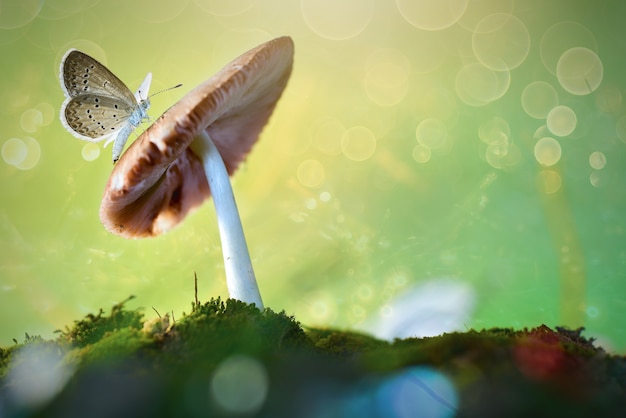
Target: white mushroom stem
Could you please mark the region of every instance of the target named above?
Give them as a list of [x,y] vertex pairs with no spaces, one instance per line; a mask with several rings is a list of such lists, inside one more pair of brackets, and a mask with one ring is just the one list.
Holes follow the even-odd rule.
[[215,207],[224,260],[226,280],[230,298],[236,299],[248,303],[254,303],[258,309],[263,309],[263,304],[254,273],[243,230],[233,193],[228,174],[221,155],[206,131],[202,131],[193,147],[201,156]]

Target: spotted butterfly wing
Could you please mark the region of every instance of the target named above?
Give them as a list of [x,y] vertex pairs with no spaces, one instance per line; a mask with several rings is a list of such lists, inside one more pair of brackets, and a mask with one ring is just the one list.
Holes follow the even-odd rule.
[[62,60],[61,69],[61,83],[67,97],[72,98],[85,94],[91,94],[114,97],[130,102],[136,102],[133,94],[123,82],[102,64],[88,55],[75,49],[70,49],[65,55]]
[[67,52],[62,60],[60,73],[61,85],[66,97],[61,109],[61,120],[65,128],[76,137],[87,141],[98,142],[108,138],[105,145],[115,140],[113,151],[113,160],[117,161],[129,135],[143,120],[148,118],[146,111],[149,107],[149,101],[147,95],[151,79],[151,73],[146,76],[135,96],[123,82],[103,65],[91,57],[75,49],[71,49]]
[[66,120],[67,124],[74,133],[80,135],[80,138],[93,142],[97,142],[117,134],[120,129],[127,121],[134,111],[136,106],[129,106],[129,104],[114,97],[104,96],[93,94],[84,94],[67,101],[62,109]]

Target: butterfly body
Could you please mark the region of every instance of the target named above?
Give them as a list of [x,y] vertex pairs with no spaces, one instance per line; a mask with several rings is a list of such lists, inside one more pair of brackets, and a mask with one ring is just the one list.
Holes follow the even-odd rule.
[[103,65],[91,57],[75,49],[70,49],[62,59],[60,75],[62,88],[66,97],[61,109],[61,121],[65,128],[77,138],[93,142],[98,142],[106,139],[105,145],[113,141],[113,162],[117,161],[129,136],[135,128],[148,118],[147,111],[150,105],[147,95],[151,80],[151,76],[149,72],[137,91],[134,95],[123,82]]

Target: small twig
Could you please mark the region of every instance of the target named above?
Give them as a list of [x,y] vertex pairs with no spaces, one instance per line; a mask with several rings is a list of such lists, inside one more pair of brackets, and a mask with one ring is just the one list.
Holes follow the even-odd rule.
[[176,321],[174,316],[174,312],[173,309],[171,312],[172,316],[172,320],[174,324]]
[[160,314],[154,306],[152,306],[152,308],[157,314],[160,319],[161,317],[161,315]]
[[194,292],[195,298],[195,305],[197,308],[200,304],[199,305],[198,294],[198,281],[196,272],[194,270],[194,286],[195,294]]

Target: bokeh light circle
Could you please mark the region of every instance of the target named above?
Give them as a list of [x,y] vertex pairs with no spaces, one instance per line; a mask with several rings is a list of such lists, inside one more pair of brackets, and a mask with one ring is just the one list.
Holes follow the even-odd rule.
[[29,133],[33,133],[37,131],[43,124],[44,119],[43,114],[40,110],[33,108],[25,110],[20,117],[20,126],[25,132]]
[[521,160],[521,152],[513,143],[511,136],[511,129],[509,123],[501,117],[495,116],[480,125],[478,129],[478,135],[482,143],[487,144],[486,149],[483,145],[480,150],[484,150],[484,158],[491,167],[498,169],[503,169],[517,165]]
[[373,133],[369,128],[362,126],[355,126],[346,131],[342,139],[342,152],[347,158],[353,161],[364,161],[370,158],[374,154],[376,147],[376,139]]
[[419,144],[429,149],[436,149],[442,147],[446,142],[448,138],[448,130],[445,124],[438,119],[432,118],[421,120],[416,129],[416,138]]
[[27,150],[27,154],[25,158],[19,163],[15,165],[18,169],[25,170],[29,170],[35,167],[39,163],[41,156],[41,148],[39,142],[35,139],[31,137],[24,137],[23,140]]
[[568,21],[564,21],[555,24],[548,28],[542,37],[540,43],[540,55],[542,62],[547,70],[556,76],[558,62],[563,53],[572,48],[577,47],[584,47],[593,51],[597,51],[597,44],[594,36],[592,32],[580,23]]
[[577,118],[575,113],[569,106],[561,105],[552,109],[548,114],[546,120],[546,125],[550,132],[555,135],[561,137],[570,135],[576,128],[577,124]]
[[[42,408],[59,394],[73,374],[75,365],[71,362],[63,360],[66,353],[65,349],[50,350],[45,344],[24,344],[12,352],[11,361],[3,379],[8,383],[3,388],[3,399],[9,400],[12,409],[27,410],[36,410]],[[2,413],[3,418],[9,415]]]
[[373,0],[344,0],[340,1],[330,0],[301,0],[301,13],[306,24],[314,33],[323,38],[331,40],[344,40],[352,38],[358,35],[369,25],[374,13]]
[[551,134],[546,125],[541,125],[541,126],[537,128],[533,134],[533,139],[538,140]]
[[604,185],[605,179],[603,175],[599,172],[595,171],[590,173],[589,177],[589,181],[592,186],[596,188],[600,188]]
[[26,159],[28,152],[28,147],[22,139],[16,138],[10,138],[3,143],[2,150],[2,156],[4,161],[9,164],[15,166],[21,163]]
[[605,154],[601,152],[597,151],[592,153],[591,153],[589,157],[589,162],[590,166],[594,169],[599,170],[603,169],[606,165],[607,160]]
[[471,106],[482,106],[501,98],[509,88],[511,79],[509,71],[495,71],[479,63],[472,63],[466,65],[458,71],[455,81],[455,90],[459,98],[465,103]]
[[429,0],[396,0],[396,4],[401,15],[406,20],[412,25],[423,30],[440,30],[450,27],[458,21],[466,10],[469,0],[439,0],[435,1]]
[[254,358],[242,355],[235,355],[228,358],[219,364],[212,378],[210,388],[215,402],[225,411],[236,414],[252,414],[258,411],[264,404],[269,388],[269,379],[264,366]]
[[308,312],[313,323],[319,323],[317,324],[327,323],[333,320],[337,314],[337,306],[331,294],[325,293],[316,293],[309,295],[307,302]]
[[558,141],[553,138],[549,137],[542,138],[535,144],[534,151],[535,158],[540,165],[547,167],[551,166],[555,164],[560,160],[562,152],[561,147]]
[[598,308],[590,305],[590,306],[587,307],[585,311],[588,317],[592,318],[596,318],[598,317],[600,312]]
[[325,173],[324,166],[317,160],[313,159],[309,159],[304,161],[300,163],[297,169],[297,177],[299,182],[305,187],[314,188],[318,187],[324,183],[325,177]]
[[48,126],[54,119],[55,113],[55,109],[51,104],[46,102],[42,102],[33,108],[37,110],[42,113],[42,126]]
[[497,169],[502,169],[507,167],[507,157],[509,153],[509,148],[508,144],[502,143],[490,143],[485,151],[485,159],[490,166]]
[[415,161],[419,163],[424,163],[428,162],[431,158],[432,153],[430,149],[422,145],[419,144],[414,147],[412,152],[412,156]]
[[502,118],[496,116],[481,124],[478,130],[478,135],[482,142],[489,144],[508,146],[511,133],[510,127],[508,122]]
[[481,20],[476,27],[472,37],[472,47],[474,54],[479,61],[488,68],[498,71],[510,70],[518,67],[527,58],[530,48],[530,35],[524,23],[516,17],[512,15],[504,13],[496,13],[488,16]]
[[27,24],[37,17],[41,10],[45,0],[5,0],[0,2],[0,29],[9,30],[19,28]]
[[381,413],[376,415],[382,417],[405,418],[421,417],[436,418],[452,418],[455,414],[459,401],[458,393],[453,382],[441,372],[429,367],[409,367],[385,380],[379,387],[374,398],[376,410]]
[[89,142],[89,143],[84,144],[81,151],[82,158],[87,161],[94,161],[100,156],[101,150],[98,144]]
[[577,47],[568,50],[561,55],[557,64],[556,74],[559,82],[564,89],[570,93],[576,95],[586,95],[595,91],[601,83],[603,78],[603,66],[601,60],[595,52],[587,48]]
[[558,95],[556,89],[548,83],[543,81],[534,81],[527,85],[522,92],[521,103],[524,110],[528,115],[536,119],[545,119],[550,111],[551,110],[558,105]]
[[22,138],[11,138],[4,142],[2,149],[2,158],[7,164],[12,165],[21,170],[29,170],[35,167],[39,163],[41,155],[41,148],[39,142],[35,139],[31,137],[26,137]]

